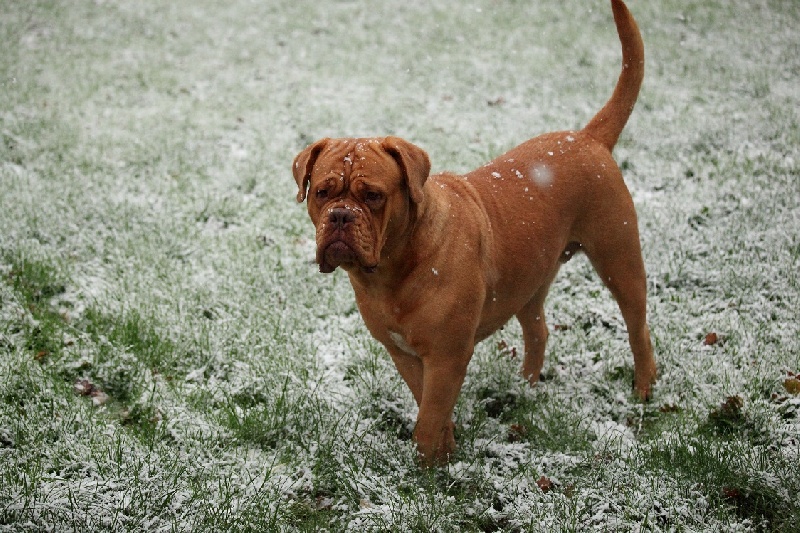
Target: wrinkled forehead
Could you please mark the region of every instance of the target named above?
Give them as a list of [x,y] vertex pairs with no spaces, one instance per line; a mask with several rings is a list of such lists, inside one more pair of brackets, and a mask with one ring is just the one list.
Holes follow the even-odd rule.
[[341,139],[332,139],[320,155],[314,167],[314,174],[330,175],[332,173],[338,174],[348,180],[352,177],[369,177],[377,179],[393,179],[399,176],[399,170],[393,157],[384,150],[382,138],[345,138]]

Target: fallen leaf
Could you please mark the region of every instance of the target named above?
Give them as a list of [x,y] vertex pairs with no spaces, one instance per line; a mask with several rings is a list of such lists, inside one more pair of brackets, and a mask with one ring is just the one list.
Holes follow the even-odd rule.
[[109,398],[107,394],[87,379],[80,379],[75,382],[73,386],[76,393],[81,396],[88,396],[92,398],[92,403],[96,406],[100,406],[108,402]]
[[507,342],[501,339],[497,344],[497,350],[508,353],[512,359],[517,358],[517,348],[514,346],[509,346]]
[[527,429],[523,425],[517,424],[512,424],[509,428],[508,434],[508,438],[509,442],[518,442],[522,440],[527,434]]
[[715,345],[719,342],[719,338],[718,334],[714,332],[709,332],[705,337],[703,344],[707,346],[711,346]]
[[743,405],[743,399],[739,396],[729,396],[725,402],[721,404],[719,411],[722,413],[727,413],[732,414],[740,412]]
[[740,499],[742,495],[739,489],[735,488],[724,487],[722,490],[724,498],[730,500],[736,500]]
[[783,385],[787,392],[793,395],[797,395],[800,394],[800,379],[795,377],[793,378],[789,378],[784,381]]
[[553,486],[553,482],[548,478],[542,475],[536,482],[537,485],[544,494],[552,490]]
[[785,402],[788,398],[788,397],[781,395],[777,393],[772,393],[771,396],[771,401],[774,403],[780,403],[778,404]]
[[94,392],[95,388],[93,384],[89,380],[85,379],[79,379],[74,384],[74,389],[76,393],[82,396],[90,396]]
[[709,419],[719,430],[728,431],[735,427],[740,425],[746,420],[742,409],[744,404],[743,399],[739,396],[730,396],[715,410],[709,414]]

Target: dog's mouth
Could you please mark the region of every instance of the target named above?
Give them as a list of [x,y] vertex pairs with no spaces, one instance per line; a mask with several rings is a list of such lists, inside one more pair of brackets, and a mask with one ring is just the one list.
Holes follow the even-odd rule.
[[377,265],[362,264],[357,253],[353,249],[353,248],[344,241],[338,240],[330,243],[326,246],[318,248],[317,259],[321,273],[332,273],[337,267],[341,266],[346,267],[350,265],[358,265],[363,273],[373,273],[377,269]]
[[340,265],[354,263],[358,260],[356,254],[349,245],[342,241],[334,241],[326,246],[320,255],[319,265],[321,273],[331,273]]

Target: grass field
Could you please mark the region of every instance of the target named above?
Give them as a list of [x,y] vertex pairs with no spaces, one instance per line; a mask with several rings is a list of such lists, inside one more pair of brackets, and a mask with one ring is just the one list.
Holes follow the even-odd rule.
[[630,0],[647,46],[647,73],[639,103],[615,153],[637,204],[650,290],[649,311],[660,376],[652,401],[643,405],[631,395],[632,362],[620,313],[584,258],[569,262],[552,288],[547,308],[552,331],[542,383],[532,389],[517,375],[522,336],[515,322],[477,347],[455,414],[459,449],[450,467],[427,471],[418,468],[411,436],[417,408],[382,347],[368,336],[344,274],[320,275],[314,262],[314,233],[291,176],[290,161],[308,143],[323,136],[400,134],[428,150],[436,170],[470,170],[538,132],[581,127],[608,98],[619,71],[619,47],[607,1],[440,0],[402,3],[337,0],[254,1],[8,0],[0,9],[0,531],[800,531],[800,4],[795,0]]

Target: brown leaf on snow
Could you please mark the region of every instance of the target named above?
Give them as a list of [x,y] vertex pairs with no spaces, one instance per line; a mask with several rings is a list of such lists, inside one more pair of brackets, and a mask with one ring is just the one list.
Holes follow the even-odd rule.
[[746,419],[742,410],[744,403],[743,399],[739,396],[730,396],[715,410],[710,413],[709,420],[722,430],[742,423]]
[[92,398],[92,401],[95,406],[100,406],[106,403],[109,399],[108,395],[87,379],[79,379],[74,384],[74,389],[77,394],[84,397],[88,396]]
[[509,346],[507,342],[501,339],[497,344],[497,350],[508,353],[512,359],[517,357],[517,348],[513,346]]
[[527,434],[527,429],[523,425],[517,424],[513,424],[509,427],[508,436],[508,441],[512,443],[521,441]]
[[800,380],[796,377],[788,378],[784,381],[783,385],[786,391],[792,395],[796,395],[800,394]]
[[82,396],[90,396],[95,391],[95,387],[89,380],[85,379],[78,379],[74,384],[74,389],[76,393]]
[[736,413],[740,412],[744,404],[743,399],[739,396],[729,396],[726,400],[720,407],[719,411],[723,413]]
[[544,494],[552,490],[553,486],[553,482],[548,478],[544,476],[542,476],[536,481],[536,485],[541,489]]
[[718,334],[714,332],[709,332],[705,337],[703,344],[707,346],[711,346],[716,345],[719,341],[720,340]]
[[735,488],[725,487],[722,490],[725,499],[732,500],[738,500],[742,495],[739,489]]

